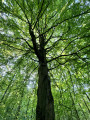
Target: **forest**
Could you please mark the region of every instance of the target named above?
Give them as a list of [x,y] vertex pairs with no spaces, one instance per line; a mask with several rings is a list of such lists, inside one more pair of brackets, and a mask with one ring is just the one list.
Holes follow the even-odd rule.
[[0,120],[90,120],[90,72],[89,74],[90,68],[90,0],[0,0]]

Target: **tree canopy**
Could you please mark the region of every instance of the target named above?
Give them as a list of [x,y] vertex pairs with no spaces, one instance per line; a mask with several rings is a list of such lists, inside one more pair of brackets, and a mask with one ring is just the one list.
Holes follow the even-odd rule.
[[[90,88],[89,74],[90,62],[89,58],[90,56],[90,46],[89,42],[90,38],[90,0],[2,0],[0,3],[0,63],[0,120],[12,120],[16,119],[21,120],[35,120],[36,109],[37,99],[38,78],[39,56],[40,48],[42,48],[42,38],[44,38],[44,48],[46,52],[46,56],[48,69],[48,73],[50,77],[51,81],[51,88],[54,99],[55,120],[90,120],[90,110],[89,105],[90,98],[89,94]],[[33,36],[35,37],[35,41],[31,39]],[[42,60],[42,55],[40,57]],[[33,30],[34,35],[32,33]]]

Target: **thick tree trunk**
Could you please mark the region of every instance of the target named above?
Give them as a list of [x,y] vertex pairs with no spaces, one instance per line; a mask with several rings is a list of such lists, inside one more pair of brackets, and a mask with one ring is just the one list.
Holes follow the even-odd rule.
[[55,120],[54,105],[54,101],[52,96],[50,82],[50,78],[48,74],[48,71],[47,64],[43,63],[40,62],[40,64],[38,72],[39,76],[38,85],[37,97],[37,101],[36,116],[36,120]]
[[46,52],[44,46],[45,48],[45,40],[43,35],[40,35],[39,38],[39,48],[37,45],[36,38],[32,29],[32,27],[30,23],[29,24],[29,32],[32,39],[31,39],[32,41],[34,50],[37,57],[39,61],[39,68],[38,73],[39,77],[38,84],[37,97],[37,101],[36,116],[36,120],[55,120],[54,107],[54,101],[52,96],[50,82],[50,78],[48,74],[48,71],[46,59]]

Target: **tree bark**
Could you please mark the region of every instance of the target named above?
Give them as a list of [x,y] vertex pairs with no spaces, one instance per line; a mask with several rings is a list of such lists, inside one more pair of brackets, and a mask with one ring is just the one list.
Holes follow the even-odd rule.
[[46,63],[41,63],[41,61],[39,67],[38,71],[39,77],[38,84],[37,97],[37,101],[36,116],[36,120],[55,120],[54,106],[54,102],[53,97],[51,91],[50,78],[48,74],[48,70],[47,65]]
[[48,69],[46,59],[46,52],[44,46],[45,48],[45,40],[43,35],[40,35],[39,38],[39,48],[37,45],[36,38],[32,29],[32,27],[30,23],[29,25],[29,32],[32,39],[31,39],[32,41],[34,50],[37,57],[39,61],[39,67],[38,72],[39,78],[38,83],[37,98],[36,116],[36,120],[55,120],[54,106],[54,102],[53,97],[51,92],[50,79],[49,75],[48,74]]

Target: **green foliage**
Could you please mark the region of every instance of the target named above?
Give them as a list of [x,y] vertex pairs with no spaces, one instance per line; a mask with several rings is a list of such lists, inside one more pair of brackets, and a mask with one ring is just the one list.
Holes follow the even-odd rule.
[[51,80],[52,92],[54,97],[55,113],[56,120],[90,120],[90,107],[89,109],[90,103],[89,104],[90,98],[89,94],[90,90],[89,72],[90,64],[89,56],[90,51],[89,47],[90,33],[90,4],[89,0],[3,0],[0,7],[0,120],[12,120],[16,119],[21,120],[35,120],[37,97],[38,65],[38,60],[34,50],[30,34],[29,33],[29,22],[31,23],[34,33],[36,37],[36,41],[38,46],[40,45],[39,38],[42,34],[45,39],[45,47],[46,51],[47,63]]

